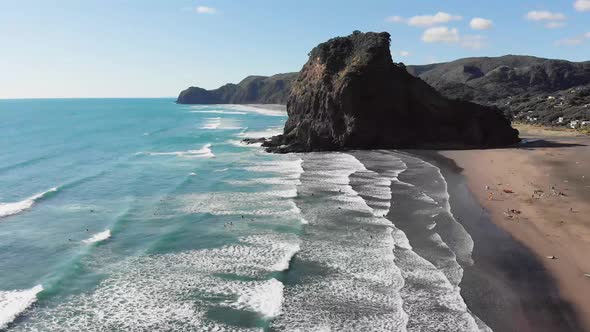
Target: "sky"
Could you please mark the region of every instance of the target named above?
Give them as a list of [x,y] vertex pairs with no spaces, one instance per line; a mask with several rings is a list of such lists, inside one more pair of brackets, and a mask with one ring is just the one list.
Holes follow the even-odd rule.
[[590,61],[590,0],[308,0],[0,0],[0,98],[173,97],[188,86],[215,88],[229,82],[237,83],[249,74],[268,75],[299,70],[307,59],[307,55],[314,46],[332,37],[348,35],[354,30],[369,31],[388,31],[391,35],[393,61],[415,64],[449,61],[464,57],[515,54],[580,61]]

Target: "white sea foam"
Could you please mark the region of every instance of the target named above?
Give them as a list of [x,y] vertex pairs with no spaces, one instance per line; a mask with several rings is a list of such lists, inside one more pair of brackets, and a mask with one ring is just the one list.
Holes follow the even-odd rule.
[[[302,219],[310,222],[297,255],[298,261],[322,271],[319,278],[313,274],[304,278],[295,285],[285,287],[282,314],[273,321],[273,329],[280,330],[321,331],[358,331],[362,330],[381,331],[404,331],[406,321],[399,292],[404,282],[394,263],[393,251],[394,243],[391,235],[393,228],[389,221],[374,216],[374,211],[352,187],[354,181],[348,177],[355,172],[366,172],[365,168],[351,155],[339,153],[314,153],[303,155],[303,173],[298,188],[300,197],[315,195],[314,199],[298,201]],[[379,186],[383,192],[374,192],[376,197],[387,197],[384,186]],[[382,181],[375,177],[376,182]]]
[[[264,320],[280,315],[283,299],[283,284],[274,278],[267,279],[270,274],[283,268],[283,261],[293,256],[293,250],[298,244],[297,236],[286,234],[263,234],[241,238],[239,243],[212,249],[192,250],[184,252],[133,257],[108,267],[108,277],[90,292],[71,296],[55,307],[38,308],[29,314],[27,321],[19,325],[16,330],[102,331],[109,330],[142,331],[262,331],[257,328],[239,328],[206,318],[208,308],[230,308],[257,313]],[[227,275],[249,277],[253,280],[238,280]]]
[[288,185],[295,186],[300,184],[299,177],[295,177],[285,176],[286,177],[281,177],[259,178],[255,178],[247,180],[229,180],[225,182],[234,185],[247,186],[255,184],[279,185]]
[[285,246],[285,255],[272,267],[277,271],[285,271],[289,269],[289,265],[292,258],[296,253],[300,251],[300,247],[298,243],[296,243]]
[[192,111],[189,112],[193,113],[198,113],[217,114],[221,114],[238,115],[242,115],[249,114],[246,112],[237,111],[217,110],[196,110]]
[[44,290],[40,284],[30,289],[26,290],[4,291],[0,291],[0,329],[5,328],[25,310],[37,300],[37,294]]
[[279,315],[283,300],[283,291],[284,285],[279,281],[273,278],[251,288],[247,288],[241,292],[239,297],[234,306],[240,309],[249,309],[261,313],[264,318],[272,318]]
[[220,169],[213,171],[216,172],[225,172],[229,170],[229,168],[222,168],[224,169]]
[[267,116],[280,117],[287,117],[286,107],[283,105],[273,105],[271,104],[267,105],[251,104],[247,105],[231,104],[221,104],[219,105],[194,105],[190,107],[191,111],[189,112],[202,113],[225,114],[251,114],[253,113]]
[[178,195],[167,202],[166,206],[158,211],[160,218],[168,215],[172,216],[179,213],[206,213],[216,215],[280,216],[292,216],[298,218],[299,212],[297,205],[292,200],[299,195],[296,186],[300,183],[299,178],[303,170],[301,166],[302,160],[297,154],[288,156],[281,156],[279,160],[243,163],[244,164],[235,168],[255,173],[260,173],[261,176],[247,180],[229,180],[225,182],[238,186],[256,186],[263,185],[271,188],[254,192],[248,191],[239,191],[196,193]]
[[107,229],[107,230],[104,231],[99,233],[94,234],[93,236],[87,239],[82,241],[82,243],[86,244],[90,244],[99,242],[104,241],[110,238],[111,236],[111,231]]
[[[478,325],[462,299],[454,272],[456,262],[453,254],[442,257],[441,266],[435,265],[412,250],[409,240],[403,231],[381,216],[392,211],[408,211],[409,215],[403,220],[409,223],[414,221],[410,210],[403,206],[396,208],[396,197],[416,200],[431,210],[445,210],[445,205],[438,192],[399,181],[398,176],[411,167],[391,152],[363,152],[362,164],[345,154],[305,154],[303,165],[306,172],[301,175],[300,196],[315,195],[315,199],[298,201],[303,217],[311,221],[302,240],[298,262],[322,268],[322,277],[311,276],[294,286],[286,286],[284,292],[283,314],[275,319],[272,326],[277,329],[316,331],[324,330],[353,331],[361,330],[386,331],[444,330],[449,331],[478,331]],[[430,234],[433,249],[449,252],[449,248],[438,234]],[[420,197],[421,190],[440,205],[433,204]],[[398,184],[396,194],[392,195],[391,184]]]
[[262,131],[256,131],[244,130],[236,135],[237,137],[244,138],[261,138],[263,137],[268,138],[279,135],[283,133],[283,127],[271,127],[267,129]]
[[285,106],[281,105],[223,105],[226,107],[236,110],[244,111],[248,112],[255,113],[267,116],[286,117],[287,115]]
[[137,154],[145,154],[151,156],[176,156],[186,158],[214,158],[215,156],[211,148],[211,144],[205,144],[201,149],[195,150],[178,151],[170,152],[141,152]]
[[[289,189],[285,190],[275,190],[251,193],[247,192],[216,192],[204,194],[190,194],[177,196],[174,202],[170,202],[169,210],[172,215],[179,213],[207,213],[215,215],[248,215],[271,216],[297,215],[299,211],[296,206],[290,198],[295,198],[298,192],[294,189]],[[178,203],[178,208],[173,205]]]
[[241,147],[258,148],[262,147],[262,143],[261,142],[253,143],[246,143],[241,140],[230,140],[227,142],[235,146]]
[[438,202],[428,195],[424,193],[420,193],[420,194],[417,198],[417,199],[433,204],[438,205]]
[[221,118],[219,117],[215,118],[210,118],[206,120],[206,124],[202,127],[200,128],[205,129],[217,129],[221,124]]
[[213,117],[215,118],[210,118],[206,119],[205,124],[200,129],[206,129],[213,130],[217,129],[222,130],[237,130],[244,129],[243,127],[239,126],[239,122],[237,120],[218,117]]
[[244,167],[245,170],[253,172],[261,172],[278,173],[284,176],[288,176],[290,175],[298,178],[303,172],[302,165],[303,161],[300,157],[296,157],[290,160],[284,160],[263,162],[253,163]]
[[17,214],[31,208],[35,203],[35,202],[44,197],[48,194],[58,191],[58,187],[54,187],[44,192],[36,194],[23,200],[18,202],[4,203],[0,203],[0,218],[9,216]]
[[[448,202],[449,198],[445,181],[438,168],[417,158],[390,152],[383,154],[392,159],[400,159],[407,167],[403,169],[405,181],[401,181],[396,177],[392,179],[393,195],[402,207],[392,209],[391,217],[397,227],[410,231],[413,238],[419,238],[413,249],[404,232],[393,233],[397,243],[394,250],[397,264],[405,280],[405,284],[401,291],[405,309],[408,314],[408,329],[426,329],[439,328],[445,330],[478,331],[477,317],[472,316],[461,296],[459,285],[463,271],[457,260],[461,258],[465,263],[470,261],[472,239],[452,216]],[[362,160],[368,168],[382,174],[387,173],[390,166],[386,159],[376,162],[372,152],[367,152]],[[405,207],[407,203],[411,208]]]
[[428,197],[437,203],[438,207],[435,208],[430,215],[435,214],[434,218],[438,225],[443,226],[448,230],[446,236],[448,239],[442,238],[452,248],[450,248],[457,257],[458,260],[466,264],[473,264],[471,256],[474,244],[471,237],[460,223],[454,218],[449,201],[448,185],[439,168],[429,163],[417,158],[409,156],[404,156],[408,163],[412,163],[412,174],[417,177],[426,176],[430,177],[434,176],[436,180],[429,183],[422,188],[422,192],[428,195]]

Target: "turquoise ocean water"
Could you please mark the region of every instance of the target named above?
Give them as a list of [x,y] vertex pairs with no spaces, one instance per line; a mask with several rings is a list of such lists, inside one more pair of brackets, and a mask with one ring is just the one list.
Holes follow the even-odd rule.
[[469,263],[473,242],[452,216],[444,180],[437,168],[414,157],[389,151],[270,155],[259,147],[240,144],[242,138],[268,136],[280,132],[287,116],[281,108],[228,105],[176,105],[172,99],[93,99],[84,100],[0,100],[0,330],[19,331],[192,331],[299,330],[303,331],[354,330],[483,330],[486,326],[470,313],[460,295],[461,265]]

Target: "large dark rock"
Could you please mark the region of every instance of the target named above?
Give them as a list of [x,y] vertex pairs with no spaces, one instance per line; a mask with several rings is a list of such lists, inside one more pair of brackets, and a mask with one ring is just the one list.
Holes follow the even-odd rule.
[[290,89],[297,76],[298,73],[289,73],[285,74],[279,74],[268,77],[262,76],[249,76],[237,84],[227,84],[215,90],[207,90],[196,87],[191,87],[181,92],[177,99],[177,103],[182,104],[282,104],[286,104]]
[[511,127],[509,122],[498,109],[465,102],[446,99],[423,81],[409,74],[404,66],[393,64],[390,52],[390,35],[386,33],[364,33],[356,32],[349,36],[332,39],[315,47],[293,86],[287,104],[288,119],[284,129],[284,135],[275,137],[265,143],[269,150],[276,152],[417,147],[490,147],[510,144],[518,142],[518,132]]
[[408,71],[414,75],[421,78],[448,98],[472,101],[483,105],[496,106],[515,118],[523,121],[549,125],[569,124],[569,120],[590,120],[590,62],[573,62],[525,56],[508,55],[500,57],[484,57],[460,59],[452,62],[417,66],[407,66]]

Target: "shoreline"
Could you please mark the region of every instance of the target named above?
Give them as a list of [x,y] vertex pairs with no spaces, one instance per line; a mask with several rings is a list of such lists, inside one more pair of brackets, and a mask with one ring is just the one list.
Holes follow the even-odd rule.
[[582,331],[579,318],[571,304],[561,297],[556,282],[537,255],[507,232],[495,224],[492,217],[480,203],[469,187],[469,179],[462,174],[463,170],[451,159],[437,151],[408,151],[439,167],[448,184],[451,208],[456,219],[463,225],[474,241],[473,259],[475,263],[471,266],[464,266],[464,276],[460,285],[463,298],[471,311],[495,331],[511,332],[536,331]]
[[[521,301],[522,305],[512,304],[513,310],[517,309],[522,331],[590,331],[590,263],[586,256],[590,249],[590,222],[586,220],[590,212],[590,174],[585,174],[590,164],[590,137],[572,131],[556,131],[527,126],[519,126],[522,136],[527,143],[515,148],[452,151],[411,151],[440,167],[448,182],[452,208],[475,241],[474,259],[485,264],[485,272],[495,274],[503,284],[517,289],[515,301]],[[473,206],[479,206],[481,216],[474,215]],[[546,321],[540,325],[530,319]],[[469,274],[466,268],[466,284]]]

